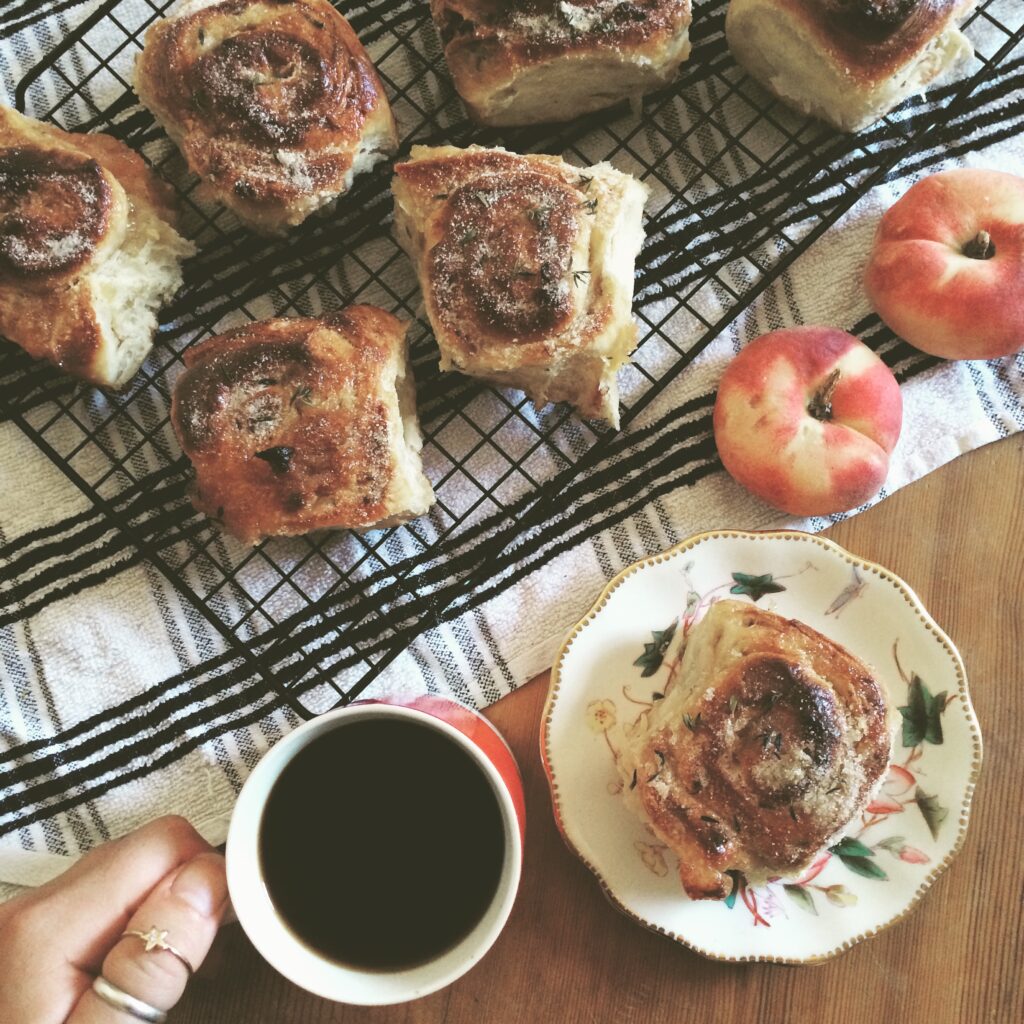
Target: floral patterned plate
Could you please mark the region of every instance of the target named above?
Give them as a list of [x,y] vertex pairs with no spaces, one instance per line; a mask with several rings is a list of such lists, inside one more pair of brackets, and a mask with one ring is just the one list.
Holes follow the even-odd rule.
[[[904,917],[958,852],[966,833],[971,798],[981,766],[982,736],[970,702],[963,663],[955,647],[929,616],[912,590],[886,569],[857,558],[825,539],[801,532],[747,533],[722,531],[699,535],[660,555],[635,564],[611,581],[586,617],[570,632],[553,669],[541,740],[557,823],[566,841],[595,874],[608,896],[623,913],[714,959],[809,963],[832,957]],[[899,713],[893,761],[882,790],[843,839],[824,852],[802,876],[750,888],[738,872],[726,901],[690,901],[681,888],[674,856],[626,806],[616,766],[618,726],[634,720],[661,697],[669,669],[662,659],[676,630],[686,630],[711,602],[727,595],[802,621],[847,647],[883,677]]]

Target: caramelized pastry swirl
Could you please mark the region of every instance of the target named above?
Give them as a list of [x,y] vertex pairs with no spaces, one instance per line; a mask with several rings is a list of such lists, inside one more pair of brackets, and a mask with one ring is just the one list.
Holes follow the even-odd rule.
[[353,176],[368,170],[397,147],[397,131],[383,87],[370,59],[348,22],[327,0],[188,0],[174,17],[158,20],[148,29],[135,72],[136,91],[181,150],[191,171],[202,179],[205,194],[233,209],[243,222],[262,234],[280,234],[352,187]]
[[70,151],[29,147],[0,148],[0,275],[27,278],[72,272],[80,269],[93,257],[108,232],[120,190],[96,160]]
[[355,529],[383,518],[395,471],[391,454],[393,426],[384,381],[397,349],[404,346],[405,325],[380,309],[355,305],[321,318],[276,319],[254,323],[212,338],[185,353],[186,370],[175,383],[171,417],[176,434],[196,470],[195,507],[220,520],[231,533],[250,542],[269,534],[292,534],[339,523]]
[[195,116],[202,118],[207,129],[258,145],[298,146],[316,129],[338,129],[348,117],[352,97],[365,87],[360,67],[350,52],[340,19],[323,17],[301,0],[291,4],[229,0],[176,19],[163,44],[172,62],[169,72],[179,81],[175,89],[188,97]]
[[820,38],[835,51],[835,56],[855,69],[868,68],[872,74],[880,76],[908,61],[942,31],[952,18],[958,20],[973,6],[973,0],[789,0],[804,16]]
[[898,25],[905,21],[915,8],[921,6],[921,0],[826,0],[826,5],[832,12],[851,21],[859,21],[863,26],[880,27],[885,26],[890,27]]
[[687,892],[694,898],[724,898],[731,883],[725,871],[738,870],[756,878],[795,875],[856,816],[884,773],[889,757],[886,704],[879,686],[861,663],[807,626],[731,602],[720,602],[709,628],[697,644],[717,643],[714,661],[725,660],[729,667],[712,679],[699,680],[700,670],[684,685],[696,687],[685,696],[669,692],[664,711],[656,705],[650,729],[635,764],[636,778],[630,780],[651,823],[680,856],[680,874]]
[[[183,375],[175,390],[176,419],[184,448],[193,454],[213,454],[225,448],[262,442],[278,432],[284,424],[301,419],[303,405],[294,399],[296,395],[312,394],[316,374],[312,355],[307,345],[309,324],[300,322],[304,334],[297,327],[286,334],[282,331],[257,342],[255,329],[245,328],[218,337],[219,349],[205,359],[206,349],[197,349],[191,360],[193,367]],[[226,339],[245,339],[246,345],[227,346]]]
[[579,231],[580,193],[556,177],[526,170],[512,173],[482,175],[450,193],[440,219],[441,239],[429,254],[429,276],[437,315],[447,329],[464,337],[472,351],[478,338],[489,338],[499,342],[526,343],[555,335],[570,324],[576,311],[572,261]]
[[528,55],[541,54],[550,55],[577,46],[583,38],[611,47],[642,43],[655,36],[675,28],[682,19],[689,23],[691,0],[575,0],[570,4],[557,0],[525,0],[513,3],[506,0],[431,0],[431,7],[445,47],[454,41],[485,46],[501,40],[502,35],[512,35],[521,41]]

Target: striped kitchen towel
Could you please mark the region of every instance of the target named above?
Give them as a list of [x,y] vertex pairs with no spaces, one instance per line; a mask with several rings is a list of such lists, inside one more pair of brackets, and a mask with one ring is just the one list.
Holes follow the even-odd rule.
[[[728,55],[722,32],[723,0],[696,5],[693,54],[676,86],[645,101],[643,112],[594,115],[575,126],[498,135],[473,129],[452,91],[425,3],[377,0],[342,5],[384,75],[407,149],[413,141],[493,142],[561,154],[579,165],[607,159],[649,183],[647,241],[637,265],[635,310],[643,342],[620,377],[628,425],[618,434],[437,370],[436,352],[422,320],[412,330],[426,471],[440,499],[432,514],[406,527],[369,534],[269,542],[252,551],[217,533],[187,502],[188,469],[167,425],[167,397],[185,347],[218,330],[267,315],[313,315],[349,301],[370,301],[414,320],[419,312],[414,276],[390,237],[387,170],[366,177],[335,209],[275,243],[251,238],[225,213],[194,198],[194,181],[127,86],[143,28],[173,4],[151,0],[0,4],[0,77],[5,101],[68,128],[112,131],[140,151],[181,191],[191,232],[201,246],[143,372],[123,397],[82,387],[0,343],[0,894],[44,880],[90,847],[162,813],[184,813],[213,843],[223,840],[236,792],[262,753],[299,720],[295,708],[320,711],[374,672],[366,694],[441,691],[478,707],[494,702],[548,666],[561,639],[610,577],[631,562],[711,527],[763,528],[788,522],[736,486],[720,468],[710,430],[715,386],[728,360],[757,334],[789,324],[824,322],[852,330],[880,353],[902,381],[905,425],[881,498],[960,454],[1024,427],[1024,358],[941,364],[895,338],[869,310],[859,280],[880,213],[918,177],[954,164],[1019,171],[1024,150],[1024,48],[1010,37],[1024,22],[1019,0],[988,0],[966,30],[990,67],[963,104],[955,84],[934,90],[857,137],[837,136],[790,114],[743,77]],[[817,519],[790,524],[817,531],[830,523]],[[914,148],[904,142],[935,120]]]

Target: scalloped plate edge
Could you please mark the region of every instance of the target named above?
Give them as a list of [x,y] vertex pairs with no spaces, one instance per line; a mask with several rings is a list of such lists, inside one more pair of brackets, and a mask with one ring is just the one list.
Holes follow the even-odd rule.
[[[913,589],[900,577],[885,567],[855,555],[833,541],[814,534],[794,530],[748,531],[723,529],[696,534],[658,554],[636,561],[619,572],[605,586],[588,611],[570,630],[558,651],[553,664],[542,716],[540,755],[549,788],[556,827],[566,845],[594,875],[607,899],[623,914],[646,929],[666,937],[711,960],[734,963],[755,962],[798,965],[823,963],[901,922],[918,906],[926,892],[959,854],[966,839],[972,800],[982,768],[983,746],[980,724],[971,701],[963,659],[955,645],[930,614]],[[554,706],[559,692],[563,662],[574,641],[604,607],[611,595],[626,579],[645,568],[677,557],[704,542],[722,538],[811,542],[854,565],[875,572],[892,583],[949,655],[956,673],[959,692],[973,741],[971,768],[958,818],[958,833],[952,848],[921,882],[907,906],[880,926],[863,932],[824,953],[800,958],[757,955],[745,956],[727,956],[707,950],[691,940],[643,918],[625,905],[606,882],[598,868],[581,851],[572,838],[563,818],[555,775],[550,757],[550,731]]]

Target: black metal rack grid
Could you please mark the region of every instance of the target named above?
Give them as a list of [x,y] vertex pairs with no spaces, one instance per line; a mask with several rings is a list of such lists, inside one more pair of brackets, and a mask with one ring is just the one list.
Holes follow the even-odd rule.
[[[651,185],[646,243],[637,264],[635,308],[641,343],[622,379],[623,433],[580,422],[564,406],[536,410],[520,396],[439,372],[430,330],[418,319],[411,333],[426,468],[439,500],[429,515],[406,526],[367,534],[331,533],[242,547],[192,510],[187,495],[189,468],[168,425],[169,396],[186,346],[229,326],[272,315],[311,315],[352,302],[372,302],[415,321],[420,307],[414,276],[390,234],[389,168],[364,176],[333,210],[273,242],[253,238],[225,211],[196,200],[196,181],[130,89],[130,69],[146,27],[172,5],[169,0],[127,4],[107,0],[23,77],[15,105],[69,129],[109,131],[140,151],[178,191],[199,253],[187,266],[185,287],[165,314],[154,351],[128,390],[115,396],[87,388],[0,344],[0,407],[99,509],[105,553],[134,549],[165,575],[246,661],[263,686],[276,688],[303,716],[353,698],[423,631],[485,600],[490,582],[530,570],[516,561],[516,546],[585,494],[623,487],[623,500],[644,496],[644,474],[617,481],[614,459],[665,426],[643,415],[666,386],[868,188],[930,150],[956,147],[975,108],[999,98],[1024,62],[1024,10],[1018,0],[983,0],[965,27],[977,49],[976,69],[967,79],[915,99],[859,136],[839,135],[788,110],[744,77],[728,53],[723,34],[724,1],[697,2],[692,33],[694,50],[676,85],[645,99],[642,113],[602,112],[567,126],[497,132],[470,125],[450,83],[426,3],[406,0],[340,4],[380,70],[401,129],[404,155],[413,143],[500,144],[522,152],[555,152],[581,165],[607,159]],[[696,479],[716,466],[708,429],[709,395],[671,413]],[[868,339],[907,374],[930,364],[873,324]]]

